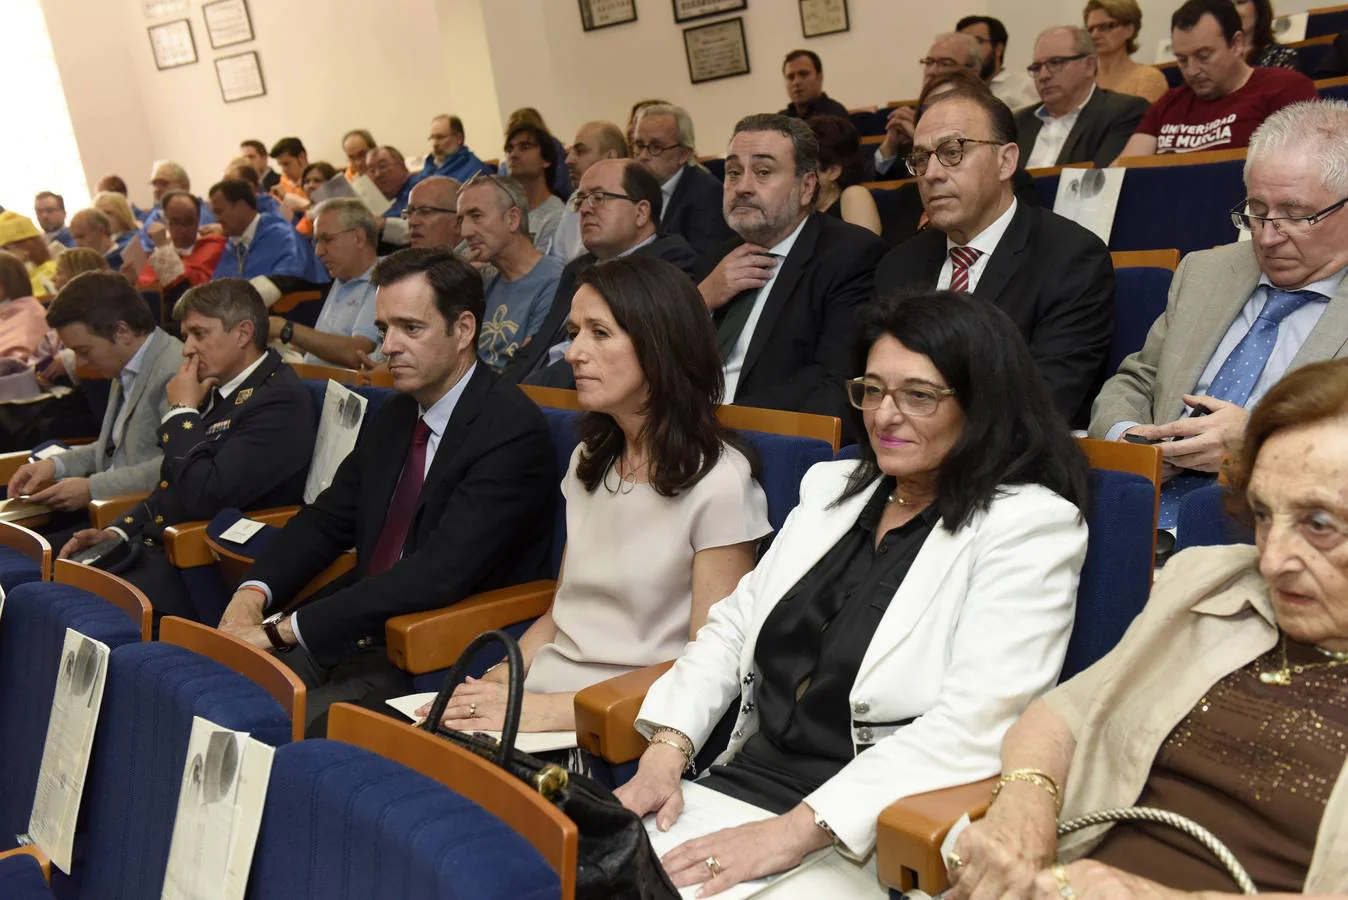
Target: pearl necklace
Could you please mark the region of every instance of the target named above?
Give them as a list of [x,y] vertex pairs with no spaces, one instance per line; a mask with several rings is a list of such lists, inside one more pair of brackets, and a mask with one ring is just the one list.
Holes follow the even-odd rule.
[[1283,634],[1281,644],[1281,667],[1276,670],[1260,672],[1259,679],[1262,683],[1270,685],[1287,686],[1292,684],[1293,674],[1301,674],[1307,670],[1319,667],[1333,668],[1348,662],[1348,652],[1328,650],[1315,645],[1317,651],[1329,658],[1326,662],[1292,665],[1289,664],[1287,654],[1287,635]]

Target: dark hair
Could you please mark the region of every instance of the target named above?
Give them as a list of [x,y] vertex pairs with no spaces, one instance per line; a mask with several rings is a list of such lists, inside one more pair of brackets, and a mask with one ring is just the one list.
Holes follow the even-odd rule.
[[329,180],[337,175],[337,169],[331,164],[325,161],[318,161],[308,165],[302,170],[301,180],[306,179],[311,171],[316,170],[322,174],[325,181]]
[[[714,329],[694,283],[672,264],[646,256],[632,255],[594,264],[581,272],[576,287],[589,285],[605,299],[616,323],[630,338],[649,391],[643,437],[648,449],[650,484],[660,496],[673,497],[690,489],[716,465],[726,444],[742,452],[757,471],[746,444],[717,420],[716,410],[724,391],[724,377]],[[599,412],[584,415],[580,430],[584,447],[577,464],[577,476],[589,492],[595,491],[624,451],[625,437],[613,418]]]
[[65,210],[64,200],[62,196],[50,191],[41,191],[36,194],[34,200],[35,204],[41,200],[50,198],[56,200],[61,209]]
[[108,175],[99,180],[99,185],[106,185],[105,189],[111,192],[122,194],[124,196],[128,195],[128,188],[126,182],[119,175]]
[[805,49],[797,49],[788,53],[783,62],[783,69],[794,60],[801,58],[808,58],[812,63],[817,74],[822,75],[822,63],[820,58],[815,52]]
[[91,333],[101,338],[110,340],[115,336],[117,324],[123,321],[135,335],[147,335],[155,329],[156,322],[145,300],[121,273],[89,271],[75,276],[61,290],[48,309],[46,316],[47,325],[53,329],[76,323],[83,323]]
[[173,312],[175,320],[184,321],[188,313],[195,312],[202,316],[220,320],[225,330],[231,330],[245,320],[253,324],[253,346],[260,352],[266,352],[269,333],[269,318],[267,306],[257,289],[247,280],[242,278],[221,278],[190,288],[176,303]]
[[446,321],[446,329],[466,310],[475,318],[474,339],[475,344],[485,312],[484,286],[481,276],[467,263],[446,248],[407,248],[395,252],[378,261],[371,276],[371,283],[378,289],[417,275],[424,275],[433,292],[436,308]]
[[14,300],[33,295],[32,283],[24,264],[17,256],[7,251],[0,250],[0,300]]
[[465,131],[462,119],[456,115],[449,115],[448,118],[451,133],[462,140],[466,137]]
[[967,27],[980,24],[984,25],[988,28],[990,40],[993,45],[1000,44],[1005,48],[1008,44],[1009,36],[1006,28],[1000,20],[994,17],[978,15],[970,15],[960,19],[955,28],[955,32],[961,32]]
[[275,143],[272,147],[269,155],[273,158],[278,158],[283,155],[289,155],[297,158],[306,153],[305,147],[298,137],[283,137]]
[[220,192],[226,201],[232,203],[245,202],[250,208],[257,210],[257,200],[255,187],[248,182],[237,178],[227,178],[211,186],[207,193],[208,197]]
[[1242,30],[1241,20],[1232,0],[1186,0],[1171,16],[1171,30],[1191,31],[1196,26],[1204,15],[1212,15],[1221,28],[1225,40],[1228,46],[1233,42],[1235,34]]
[[202,205],[202,200],[188,191],[174,189],[165,193],[159,203],[160,212],[166,212],[167,207],[170,202],[175,199],[186,199],[190,201],[196,210],[199,218],[201,213]]
[[242,164],[231,168],[229,177],[234,179],[246,181],[253,187],[255,194],[260,190],[260,180],[256,170],[250,165]]
[[791,141],[795,165],[795,176],[798,180],[810,172],[817,172],[819,163],[819,145],[814,133],[807,124],[796,118],[776,113],[762,113],[746,116],[737,122],[731,136],[744,132],[776,132],[786,137]]
[[929,104],[929,100],[937,89],[950,85],[971,90],[990,91],[986,83],[977,73],[967,68],[960,68],[937,74],[925,81],[921,90],[915,115],[915,120],[919,119]]
[[268,154],[266,146],[260,140],[254,139],[249,139],[240,142],[240,148],[246,147],[251,149],[265,158]]
[[839,116],[820,115],[812,117],[807,121],[818,142],[818,166],[821,171],[834,165],[840,166],[842,170],[838,185],[843,188],[862,182],[862,163],[860,153],[860,139],[856,128],[849,120]]
[[1342,416],[1348,411],[1348,359],[1335,359],[1308,364],[1290,371],[1266,392],[1249,416],[1239,448],[1234,448],[1223,468],[1228,480],[1227,510],[1246,524],[1252,524],[1248,498],[1248,491],[1259,453],[1267,440],[1283,430],[1316,424],[1325,420]]
[[529,122],[521,121],[515,123],[506,134],[505,145],[509,145],[517,134],[525,133],[539,144],[540,150],[548,178],[556,171],[559,161],[553,136],[547,130]]
[[371,132],[366,129],[354,129],[349,131],[342,136],[343,145],[347,139],[352,136],[358,136],[366,143],[367,151],[373,149],[378,146]]
[[[927,355],[944,378],[965,416],[962,432],[942,464],[936,506],[946,529],[952,533],[969,522],[973,515],[988,508],[1001,485],[1040,484],[1057,493],[1085,512],[1088,494],[1087,463],[1060,414],[1016,324],[997,306],[963,293],[941,291],[918,295],[883,298],[864,313],[856,370],[863,371],[871,347],[882,337],[891,336],[911,351]],[[881,471],[869,439],[859,442],[861,462],[849,478],[838,503],[867,490]],[[848,407],[858,434],[866,434],[860,411]]]
[[928,100],[925,105],[923,112],[940,103],[952,100],[967,100],[977,105],[983,109],[989,120],[991,139],[1002,144],[1016,143],[1017,137],[1017,128],[1014,115],[1007,105],[984,86],[972,86],[956,85],[953,89]]
[[1250,45],[1252,57],[1260,52],[1275,42],[1272,27],[1274,16],[1271,0],[1251,0],[1255,11],[1255,21],[1250,33],[1246,35],[1247,41]]
[[646,201],[649,205],[651,218],[658,230],[660,219],[663,209],[663,196],[660,184],[649,171],[635,160],[629,158],[625,160],[621,184],[624,191],[634,202]]

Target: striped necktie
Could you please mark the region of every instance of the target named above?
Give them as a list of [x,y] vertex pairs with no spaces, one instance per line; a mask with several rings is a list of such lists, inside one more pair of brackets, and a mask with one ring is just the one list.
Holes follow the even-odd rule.
[[960,292],[970,292],[970,278],[971,270],[983,252],[971,247],[957,247],[949,248],[949,255],[952,265],[952,275],[949,290]]

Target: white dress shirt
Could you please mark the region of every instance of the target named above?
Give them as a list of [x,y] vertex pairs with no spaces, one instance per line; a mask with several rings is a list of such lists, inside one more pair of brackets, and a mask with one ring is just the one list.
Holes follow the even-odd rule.
[[661,185],[662,201],[662,211],[667,212],[671,199],[684,172],[686,165],[678,168],[672,176],[665,182]]
[[809,217],[805,217],[788,236],[768,250],[778,261],[767,283],[758,291],[748,318],[725,364],[725,386],[724,403],[733,403],[746,356],[753,334],[766,302],[784,263]]
[[[1018,207],[1018,201],[1013,198],[1012,204],[998,219],[968,242],[967,246],[982,252],[970,268],[968,276],[968,293],[974,292],[992,254],[1002,239],[1012,220]],[[936,286],[936,290],[949,290],[953,275],[953,267],[949,254],[950,249],[961,246],[947,236],[947,253],[940,272]]]
[[1063,115],[1056,117],[1052,116],[1042,104],[1034,111],[1034,115],[1041,120],[1041,126],[1034,145],[1025,163],[1026,168],[1050,167],[1057,165],[1057,160],[1070,133],[1074,127],[1084,106],[1088,103],[1095,92],[1094,84],[1081,104]]
[[988,86],[993,94],[1004,102],[1014,111],[1039,102],[1038,92],[1027,72],[1022,70],[1016,71],[1004,68],[989,79]]

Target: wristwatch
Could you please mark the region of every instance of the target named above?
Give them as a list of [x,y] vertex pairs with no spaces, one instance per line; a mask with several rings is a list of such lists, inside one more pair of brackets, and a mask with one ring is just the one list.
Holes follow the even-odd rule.
[[282,343],[287,345],[292,341],[295,326],[292,321],[287,321],[284,325],[279,334],[279,338]]
[[262,627],[265,634],[276,652],[283,653],[290,651],[294,645],[288,644],[284,641],[279,631],[278,624],[285,617],[285,613],[277,613],[263,620]]

